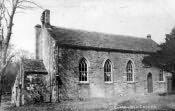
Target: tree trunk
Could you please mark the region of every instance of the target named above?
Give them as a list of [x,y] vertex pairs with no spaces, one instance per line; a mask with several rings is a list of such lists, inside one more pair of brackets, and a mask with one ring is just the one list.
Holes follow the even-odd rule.
[[2,69],[2,72],[0,72],[1,76],[0,77],[0,107],[1,105],[2,98],[3,92],[3,76],[4,78],[3,73],[5,73],[5,69]]
[[2,68],[0,70],[0,104],[1,106],[2,94],[3,89],[2,86],[3,88],[2,80],[5,73],[6,68],[9,63],[8,62],[10,61],[7,61],[7,54],[9,43],[11,38],[13,23],[13,19],[16,11],[16,7],[14,6],[10,17],[9,22],[7,29],[7,35],[4,42],[3,43],[3,48],[2,63]]

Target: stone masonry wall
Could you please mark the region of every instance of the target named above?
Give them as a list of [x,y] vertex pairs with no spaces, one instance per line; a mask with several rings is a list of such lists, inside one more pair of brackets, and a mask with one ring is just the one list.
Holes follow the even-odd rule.
[[[155,67],[148,68],[142,63],[143,57],[144,59],[145,54],[134,54],[128,53],[110,52],[96,51],[88,50],[84,50],[63,48],[59,48],[59,51],[62,55],[58,57],[61,59],[60,64],[60,69],[59,73],[63,74],[62,75],[62,79],[65,83],[66,84],[62,90],[65,88],[66,90],[66,94],[63,90],[62,97],[68,96],[70,98],[83,98],[100,97],[104,97],[108,98],[116,96],[124,96],[136,94],[142,95],[147,94],[147,77],[148,73],[152,73],[153,85],[153,93],[167,92],[166,91],[166,85],[167,87],[166,78],[164,82],[159,82],[159,69]],[[78,76],[78,72],[79,60],[84,57],[88,62],[88,73],[89,83],[84,84],[80,83],[79,84]],[[109,59],[112,63],[112,68],[113,82],[111,83],[105,83],[104,80],[104,72],[103,65],[105,61],[105,60]],[[126,79],[126,65],[129,60],[131,60],[134,64],[134,82],[127,82]],[[166,72],[165,74],[165,79],[166,77]]]

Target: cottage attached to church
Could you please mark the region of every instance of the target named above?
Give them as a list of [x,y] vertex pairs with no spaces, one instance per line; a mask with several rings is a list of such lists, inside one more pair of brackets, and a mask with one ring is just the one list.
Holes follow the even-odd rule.
[[144,57],[148,56],[154,53],[159,50],[158,44],[152,40],[150,35],[144,38],[140,38],[128,36],[120,35],[107,34],[74,29],[63,28],[50,25],[50,10],[45,10],[42,15],[41,19],[42,25],[36,25],[36,59],[42,59],[48,72],[47,78],[48,87],[52,93],[53,101],[58,97],[58,93],[60,98],[67,99],[91,98],[95,98],[99,97],[104,98],[109,98],[113,97],[122,96],[143,95],[152,93],[154,94],[161,93],[165,93],[172,88],[168,85],[167,77],[171,77],[171,74],[161,69],[154,66],[154,62],[146,65],[143,62]]

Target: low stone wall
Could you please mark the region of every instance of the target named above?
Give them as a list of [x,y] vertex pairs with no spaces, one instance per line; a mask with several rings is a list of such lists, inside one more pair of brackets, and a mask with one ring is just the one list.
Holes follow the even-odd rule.
[[49,92],[46,88],[45,85],[46,87],[44,80],[45,82],[45,75],[39,74],[29,74],[24,76],[22,77],[24,77],[24,81],[20,87],[20,80],[21,80],[23,79],[18,76],[17,75],[16,80],[14,85],[12,89],[12,92],[11,103],[15,105],[15,106],[19,106],[21,105],[34,103],[39,102],[44,102],[49,100],[47,95],[49,94]]
[[44,75],[38,74],[29,74],[25,76],[24,79],[24,88],[22,92],[22,94],[24,97],[24,104],[34,103],[38,102],[42,102],[47,101],[46,95],[48,95],[49,91],[47,91],[45,82],[44,82],[45,80]]

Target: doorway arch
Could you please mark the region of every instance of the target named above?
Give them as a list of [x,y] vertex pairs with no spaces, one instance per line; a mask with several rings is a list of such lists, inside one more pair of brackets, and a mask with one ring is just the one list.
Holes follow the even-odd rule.
[[153,87],[152,74],[150,73],[148,73],[147,78],[147,89],[148,93],[152,93],[153,91]]

